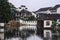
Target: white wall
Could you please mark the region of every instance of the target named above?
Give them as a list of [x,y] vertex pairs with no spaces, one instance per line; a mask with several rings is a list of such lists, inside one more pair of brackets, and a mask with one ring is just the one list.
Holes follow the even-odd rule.
[[57,19],[57,25],[60,24],[60,20],[59,22],[60,19]]
[[51,11],[49,10],[47,10],[47,14],[51,14]]
[[57,9],[57,13],[60,14],[60,7],[58,8]]
[[50,39],[52,37],[52,33],[51,30],[44,30],[44,38],[48,37],[45,35],[47,35],[46,32],[49,32]]
[[[52,21],[50,20],[44,20],[44,27],[51,27],[52,23]],[[46,22],[49,22],[49,25],[46,25]]]
[[4,32],[4,29],[0,29],[0,32]]
[[4,23],[0,23],[0,26],[4,26]]
[[32,14],[36,19],[36,14],[32,12]]

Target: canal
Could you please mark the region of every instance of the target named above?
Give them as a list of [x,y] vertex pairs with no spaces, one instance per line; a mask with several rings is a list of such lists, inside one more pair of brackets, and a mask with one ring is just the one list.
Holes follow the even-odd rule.
[[[19,30],[12,31],[10,35],[9,31],[7,37],[5,37],[5,40],[43,40],[40,36],[36,35],[37,30],[36,26],[22,26],[18,28]],[[9,34],[10,36],[10,37],[8,36]],[[13,36],[11,36],[11,35],[12,35]]]

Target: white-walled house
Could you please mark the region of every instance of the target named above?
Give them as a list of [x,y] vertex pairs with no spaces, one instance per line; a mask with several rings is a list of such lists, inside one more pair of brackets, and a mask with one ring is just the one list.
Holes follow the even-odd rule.
[[17,12],[15,15],[16,22],[17,21],[21,20],[20,19],[24,20],[28,20],[28,18],[32,16],[36,17],[36,15],[32,12],[28,11],[28,10],[25,5],[21,5],[21,8],[20,6],[17,10],[16,8]]
[[[42,8],[34,12],[37,14],[37,34],[41,36],[42,34],[42,37],[47,38],[48,37],[52,38],[53,32],[52,28],[53,29],[54,29],[52,25],[54,20],[57,20],[57,25],[60,24],[60,20],[59,22],[60,18],[60,5],[55,5],[57,6],[51,7]],[[39,31],[40,31],[40,32],[39,33]]]
[[50,7],[40,8],[39,10],[35,11],[36,14],[40,13],[49,14],[60,14],[60,4],[56,5],[54,7]]
[[[47,14],[41,13],[43,14],[38,14],[37,21],[37,34],[43,37],[43,38],[47,38],[52,39],[53,33],[54,28],[53,28],[52,24],[54,20],[55,20],[60,19],[60,15],[58,14]],[[57,21],[59,24],[59,20]]]
[[0,23],[0,38],[3,40],[4,40],[4,27],[5,23]]

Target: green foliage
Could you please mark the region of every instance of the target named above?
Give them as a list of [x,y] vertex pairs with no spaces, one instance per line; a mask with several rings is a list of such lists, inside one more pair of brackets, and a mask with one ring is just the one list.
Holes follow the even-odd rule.
[[52,22],[53,32],[56,33],[56,23],[57,25],[56,20],[55,20]]
[[55,26],[56,26],[57,22],[56,24],[56,21],[53,21],[52,25]]
[[0,22],[7,22],[12,19],[12,15],[11,11],[10,7],[11,8],[9,4],[8,0],[0,0]]

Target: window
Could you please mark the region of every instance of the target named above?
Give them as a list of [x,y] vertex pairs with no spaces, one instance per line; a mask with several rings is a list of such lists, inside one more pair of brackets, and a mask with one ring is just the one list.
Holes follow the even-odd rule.
[[21,9],[21,7],[18,8]]
[[46,25],[50,25],[50,22],[48,21],[47,20]]
[[44,27],[51,27],[52,23],[52,21],[50,20],[44,20]]

